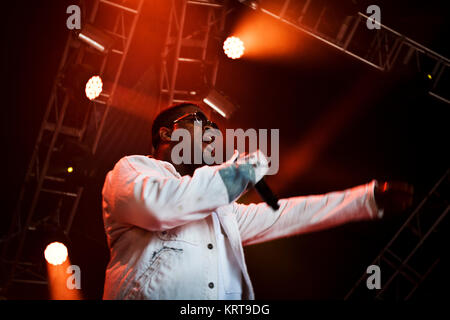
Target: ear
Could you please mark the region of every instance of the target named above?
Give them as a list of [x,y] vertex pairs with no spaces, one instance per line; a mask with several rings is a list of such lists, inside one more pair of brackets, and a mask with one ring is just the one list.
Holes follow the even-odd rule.
[[166,127],[161,127],[159,130],[159,132],[160,140],[164,142],[170,142],[171,140],[172,130]]

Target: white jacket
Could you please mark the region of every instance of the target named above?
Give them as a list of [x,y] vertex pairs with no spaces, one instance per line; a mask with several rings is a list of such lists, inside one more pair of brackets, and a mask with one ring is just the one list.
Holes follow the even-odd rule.
[[280,208],[275,212],[264,203],[245,205],[234,202],[247,186],[248,179],[239,174],[238,166],[227,163],[216,166],[205,166],[196,170],[193,176],[180,176],[172,164],[145,156],[129,156],[121,159],[107,175],[103,190],[103,218],[111,255],[105,277],[104,299],[217,299],[218,267],[218,255],[211,213],[215,211],[242,271],[244,283],[242,297],[246,299],[254,299],[254,294],[243,254],[243,246],[335,226],[352,221],[380,218],[373,194],[375,181],[343,191],[319,195],[296,197],[279,200]]

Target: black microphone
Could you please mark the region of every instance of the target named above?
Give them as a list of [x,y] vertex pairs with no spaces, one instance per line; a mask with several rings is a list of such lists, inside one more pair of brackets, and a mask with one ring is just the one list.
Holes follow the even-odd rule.
[[254,185],[255,188],[263,200],[274,210],[278,210],[279,208],[278,199],[273,193],[269,187],[264,180],[265,179],[262,179]]

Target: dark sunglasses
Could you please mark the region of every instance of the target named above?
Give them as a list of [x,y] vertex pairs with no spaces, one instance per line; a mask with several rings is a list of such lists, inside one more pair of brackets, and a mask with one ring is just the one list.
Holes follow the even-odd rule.
[[173,125],[182,121],[201,122],[202,126],[207,126],[211,127],[215,129],[219,129],[218,128],[217,124],[209,120],[204,113],[197,111],[199,112],[189,113],[184,115],[180,117],[173,121]]

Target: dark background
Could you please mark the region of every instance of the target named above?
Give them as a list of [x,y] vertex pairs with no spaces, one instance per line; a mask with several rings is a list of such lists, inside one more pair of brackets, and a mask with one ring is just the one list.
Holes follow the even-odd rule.
[[[222,54],[217,86],[239,104],[240,108],[229,122],[221,124],[230,128],[280,128],[280,173],[266,179],[281,197],[322,193],[350,187],[377,179],[389,179],[407,181],[415,186],[417,204],[445,171],[449,164],[448,147],[449,106],[427,95],[423,84],[416,75],[407,73],[383,73],[300,33],[303,41],[301,48],[285,59],[229,60]],[[2,16],[2,92],[3,208],[1,216],[1,232],[6,232],[35,142],[67,35],[65,10],[73,1],[47,1],[10,3]],[[253,281],[257,299],[342,299],[408,215],[409,211],[402,216],[369,223],[354,223],[330,230],[275,241],[245,248],[249,271]],[[129,154],[149,154],[150,121],[118,109],[112,111],[98,154],[102,161],[97,180],[88,187],[79,207],[70,236],[74,244],[72,263],[80,265],[82,272],[82,291],[86,299],[101,299],[103,288],[104,271],[109,257],[101,217],[101,188],[104,175],[120,157]],[[382,10],[382,23],[445,56],[450,56],[448,43],[450,26],[445,1],[374,1]],[[121,85],[133,89],[146,72],[157,73],[166,17],[164,12],[165,1],[147,1],[137,31],[121,80]],[[417,293],[416,299],[448,299],[448,238],[444,237],[446,242],[438,243],[435,250],[442,251],[443,260]],[[16,298],[45,298],[45,290],[37,287],[17,287]],[[228,18],[227,27],[230,31],[246,8],[240,8]],[[154,103],[138,106],[152,118],[155,111]],[[296,167],[296,150],[303,150],[309,161],[297,160],[303,165]],[[145,94],[155,97],[157,88],[154,82],[147,85]],[[248,194],[242,201],[256,200],[255,194]],[[359,2],[363,11],[367,3]],[[297,33],[286,26],[286,32]],[[335,1],[338,9],[341,2]]]

